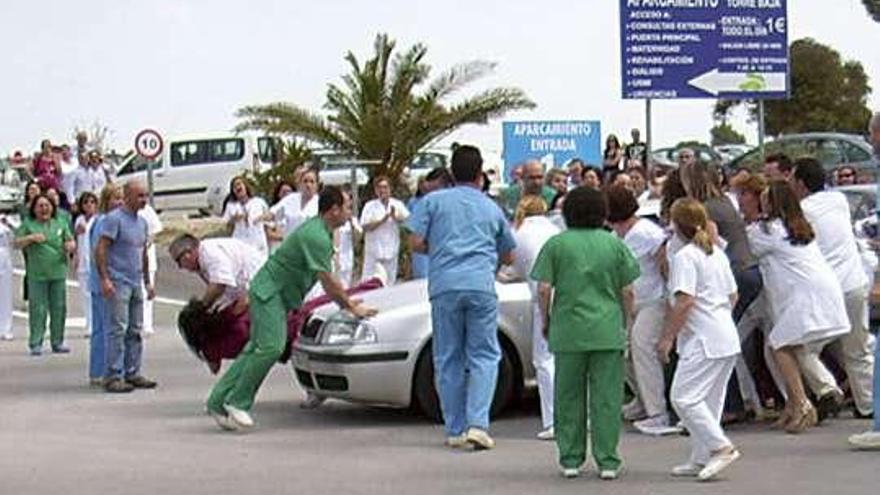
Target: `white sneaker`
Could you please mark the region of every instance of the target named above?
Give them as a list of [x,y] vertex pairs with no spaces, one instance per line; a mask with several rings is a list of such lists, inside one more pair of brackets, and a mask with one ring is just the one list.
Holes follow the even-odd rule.
[[563,477],[567,479],[571,479],[576,478],[580,475],[580,468],[570,468],[560,467],[560,472]]
[[633,421],[641,419],[646,416],[646,411],[641,403],[638,399],[634,399],[622,407],[622,413],[625,420],[629,421]]
[[633,422],[633,426],[642,434],[653,436],[661,436],[666,435],[679,434],[682,432],[682,428],[678,425],[674,426],[670,426],[668,416],[665,414],[660,415]]
[[307,392],[307,396],[305,400],[300,404],[300,408],[307,410],[315,409],[321,405],[326,401],[326,397],[320,396],[311,392]]
[[495,443],[491,436],[485,431],[479,428],[472,427],[467,430],[466,437],[467,442],[473,446],[474,450],[488,450],[495,447]]
[[735,461],[741,457],[740,452],[734,448],[732,450],[713,455],[712,456],[707,464],[699,473],[697,477],[701,481],[707,481],[712,479],[729,466]]
[[467,446],[468,442],[466,434],[462,433],[463,434],[452,436],[448,436],[445,441],[446,446],[454,449],[463,448]]
[[539,440],[548,441],[555,440],[555,432],[554,427],[551,426],[541,431],[536,435]]
[[854,448],[862,450],[876,450],[880,449],[880,431],[868,431],[858,434],[851,435],[848,439],[848,443]]
[[220,428],[227,431],[237,431],[240,427],[226,415],[219,412],[209,410],[208,413]]
[[6,334],[4,334],[0,335],[0,340],[7,341],[12,341],[13,339],[13,335],[10,333]]
[[608,481],[618,479],[624,470],[624,465],[622,464],[616,469],[606,469],[600,470],[599,475],[599,479]]
[[248,412],[227,404],[223,406],[229,417],[237,426],[244,428],[251,428],[256,424]]
[[676,477],[697,477],[702,470],[706,466],[696,463],[690,462],[673,467],[670,472],[671,476]]

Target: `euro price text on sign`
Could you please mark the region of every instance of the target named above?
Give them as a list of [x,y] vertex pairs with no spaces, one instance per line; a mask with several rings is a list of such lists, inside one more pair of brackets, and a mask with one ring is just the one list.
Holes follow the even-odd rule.
[[787,26],[787,0],[620,0],[622,88],[623,97],[633,99],[714,98],[759,99],[786,99],[790,92]]

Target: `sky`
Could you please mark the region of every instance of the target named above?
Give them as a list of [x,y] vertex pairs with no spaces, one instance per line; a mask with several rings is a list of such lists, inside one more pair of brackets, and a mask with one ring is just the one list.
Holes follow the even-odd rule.
[[[90,127],[95,121],[110,129],[109,146],[120,151],[131,149],[135,133],[146,127],[157,128],[166,136],[232,129],[237,107],[285,100],[319,112],[328,82],[336,82],[347,69],[343,57],[349,49],[362,59],[369,57],[376,33],[388,33],[402,48],[419,41],[428,45],[428,61],[436,73],[464,60],[490,60],[498,63],[496,72],[470,87],[470,92],[494,86],[517,86],[538,104],[536,109],[508,114],[504,120],[600,120],[603,132],[627,136],[632,127],[644,128],[644,101],[621,99],[618,0],[465,0],[309,0],[79,0],[75,1],[5,0],[0,4],[0,58],[5,66],[0,77],[0,157],[19,149],[32,152],[43,138],[72,143],[73,127]],[[860,60],[874,87],[880,87],[880,24],[870,20],[859,0],[788,0],[789,41],[809,36],[840,51],[844,59]],[[691,139],[708,140],[713,100],[654,100],[652,129],[654,148]],[[501,151],[501,119],[484,126],[466,126],[445,140],[472,143],[489,150]],[[740,113],[732,124],[755,144],[757,127]],[[875,91],[870,100],[871,109],[880,109],[880,99]]]

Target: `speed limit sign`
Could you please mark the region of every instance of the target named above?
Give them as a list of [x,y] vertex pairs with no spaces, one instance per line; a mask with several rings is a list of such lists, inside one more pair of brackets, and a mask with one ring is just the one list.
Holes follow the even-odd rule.
[[135,140],[135,150],[143,158],[151,160],[157,158],[163,152],[163,141],[161,135],[156,131],[152,129],[144,129],[137,134]]

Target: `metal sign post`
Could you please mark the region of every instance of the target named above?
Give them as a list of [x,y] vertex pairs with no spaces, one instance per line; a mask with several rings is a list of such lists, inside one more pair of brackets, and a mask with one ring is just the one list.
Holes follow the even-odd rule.
[[147,178],[148,200],[151,207],[154,207],[154,192],[153,169],[153,163],[156,158],[161,155],[164,148],[164,143],[160,134],[156,131],[152,129],[144,129],[137,134],[135,138],[135,149],[139,156],[146,160],[147,170]]

